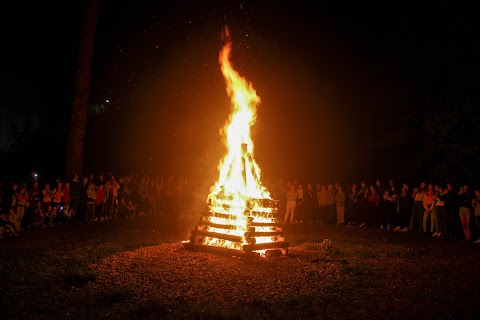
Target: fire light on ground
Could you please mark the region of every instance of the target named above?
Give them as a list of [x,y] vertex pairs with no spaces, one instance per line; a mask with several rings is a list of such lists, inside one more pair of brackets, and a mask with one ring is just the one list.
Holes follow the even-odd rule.
[[282,227],[276,217],[277,211],[276,205],[278,201],[272,200],[268,191],[261,183],[260,176],[261,171],[253,156],[254,145],[251,136],[251,127],[255,122],[257,114],[257,109],[260,99],[251,83],[241,76],[234,69],[230,60],[232,45],[228,29],[225,29],[224,35],[226,42],[219,55],[219,61],[222,73],[225,80],[227,93],[231,101],[231,112],[225,126],[221,132],[227,151],[218,168],[219,172],[219,178],[212,188],[207,200],[207,208],[202,212],[198,225],[192,232],[190,244],[194,244],[238,250],[246,252],[257,252],[264,253],[269,249],[280,249],[283,254],[287,253],[288,243],[284,242]]

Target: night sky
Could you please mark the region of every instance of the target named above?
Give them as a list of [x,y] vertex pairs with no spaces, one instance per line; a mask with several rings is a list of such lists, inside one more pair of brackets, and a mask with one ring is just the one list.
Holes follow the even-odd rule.
[[[479,26],[472,7],[443,2],[420,5],[409,1],[379,4],[319,4],[297,1],[127,1],[100,0],[91,89],[91,105],[104,105],[104,112],[90,112],[86,139],[86,171],[133,170],[146,173],[199,175],[212,176],[224,151],[218,132],[229,115],[230,105],[218,63],[218,53],[222,46],[221,33],[224,26],[231,28],[233,46],[232,59],[234,68],[252,83],[261,99],[257,121],[252,129],[255,146],[255,156],[264,176],[322,180],[337,178],[356,179],[367,177],[395,178],[418,172],[425,143],[422,122],[427,98],[447,91],[467,95],[478,92]],[[82,4],[20,3],[2,11],[7,55],[2,73],[2,93],[8,97],[7,107],[41,111],[38,139],[51,140],[37,167],[63,167],[69,113],[72,105],[73,80],[82,19]]]

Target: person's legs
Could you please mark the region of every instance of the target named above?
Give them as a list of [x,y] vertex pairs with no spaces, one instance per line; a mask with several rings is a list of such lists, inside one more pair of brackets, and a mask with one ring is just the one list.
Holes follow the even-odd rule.
[[431,212],[431,220],[430,231],[431,233],[438,232],[439,226],[438,228],[437,210],[434,208]]
[[427,226],[428,220],[430,216],[430,211],[426,210],[424,210],[423,219],[423,232],[426,233],[427,231]]
[[336,223],[337,225],[345,223],[344,222],[344,207],[339,205],[337,205],[336,208]]
[[25,207],[23,206],[17,206],[16,209],[17,220],[16,225],[17,225],[19,230],[22,230],[22,228],[21,228],[24,215],[25,211]]
[[464,228],[466,240],[469,241],[470,239],[471,232],[470,228],[470,224],[471,216],[466,216],[465,219],[465,226]]
[[469,241],[469,218],[467,215],[463,214],[462,209],[460,209],[461,214],[460,215],[460,220],[462,225],[463,231],[465,238],[465,240]]
[[294,218],[294,214],[296,205],[296,202],[294,201],[287,201],[286,210],[284,220],[285,225],[286,224],[288,220],[290,224],[293,223]]
[[443,206],[437,208],[437,216],[439,228],[438,232],[442,235],[446,235],[448,234],[447,221],[447,212],[445,207]]
[[475,216],[475,221],[477,229],[477,234],[480,241],[480,216]]
[[290,213],[291,215],[290,211],[290,207],[288,202],[287,202],[285,211],[284,220],[284,224],[286,224],[288,220]]
[[410,220],[409,229],[412,230],[414,229],[416,220],[418,220],[419,213],[418,211],[418,207],[416,203],[414,202],[412,206],[411,215]]
[[418,218],[419,224],[419,231],[422,231],[423,229],[424,214],[424,210],[422,202],[421,202],[417,203]]

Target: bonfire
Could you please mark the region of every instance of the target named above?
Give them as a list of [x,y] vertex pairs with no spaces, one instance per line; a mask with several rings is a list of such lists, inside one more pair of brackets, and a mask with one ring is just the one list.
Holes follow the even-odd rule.
[[261,101],[252,84],[238,74],[230,61],[232,45],[227,27],[224,32],[225,44],[218,55],[222,73],[226,83],[226,90],[231,102],[231,111],[224,127],[221,132],[227,151],[218,167],[219,175],[218,179],[211,189],[206,202],[206,207],[201,213],[199,223],[191,233],[190,241],[185,241],[183,245],[191,245],[220,248],[250,253],[254,252],[268,255],[287,255],[288,245],[283,235],[282,225],[277,217],[277,210],[278,201],[271,198],[270,194],[260,181],[261,171],[253,156],[254,146],[250,130],[255,122],[257,114],[257,107]]

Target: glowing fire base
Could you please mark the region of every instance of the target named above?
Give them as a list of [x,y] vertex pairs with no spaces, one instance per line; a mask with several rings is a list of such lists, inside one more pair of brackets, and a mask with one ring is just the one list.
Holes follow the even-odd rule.
[[[191,232],[190,240],[181,243],[187,248],[198,248],[212,252],[236,254],[241,253],[258,255],[263,254],[267,257],[286,255],[288,254],[289,243],[285,241],[282,224],[279,219],[275,218],[278,201],[267,199],[252,199],[250,203],[262,204],[262,210],[258,211],[254,209],[246,209],[242,219],[238,219],[235,215],[222,212],[217,212],[211,202],[203,212],[202,212],[197,226]],[[212,222],[221,220],[226,222],[223,224]],[[271,217],[266,219],[265,215],[266,210]],[[246,221],[246,225],[242,226],[237,223]],[[229,210],[225,205],[221,208]],[[243,234],[237,232],[241,230]]]

